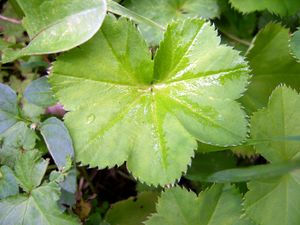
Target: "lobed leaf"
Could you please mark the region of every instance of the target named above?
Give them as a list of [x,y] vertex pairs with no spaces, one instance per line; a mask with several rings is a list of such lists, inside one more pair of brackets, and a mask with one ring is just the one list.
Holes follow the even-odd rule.
[[294,88],[300,87],[300,65],[290,54],[288,46],[289,46],[289,30],[283,27],[279,24],[274,24],[272,23],[267,25],[264,29],[260,31],[254,40],[252,47],[248,50],[247,56],[253,75],[251,82],[247,91],[241,99],[247,110],[247,111],[252,112],[256,111],[261,108],[266,106],[270,95],[275,87],[282,83],[284,83]]
[[[248,182],[249,191],[245,196],[245,208],[248,215],[256,222],[263,225],[283,225],[298,224],[300,220],[300,190],[300,181],[299,170],[297,170],[278,177]],[[292,136],[299,133],[300,127],[299,119],[300,115],[299,111],[300,97],[297,92],[285,86],[280,86],[275,89],[272,94],[269,101],[268,107],[259,111],[253,115],[251,122],[251,131],[254,138],[258,137],[263,139],[286,136]],[[299,142],[291,140],[289,141],[279,139],[278,141],[258,144],[255,146],[257,151],[261,154],[268,160],[272,162],[285,162],[299,158]]]
[[[165,26],[173,20],[177,20],[192,17],[199,17],[207,19],[212,18],[219,16],[219,8],[217,0],[196,0],[198,1],[190,0],[150,0],[152,1],[144,0],[126,0],[123,4],[129,9],[154,21],[161,25]],[[145,24],[139,24],[139,28],[140,28],[143,35],[150,45],[158,45],[163,36],[161,31]]]
[[59,190],[58,185],[54,182],[52,182],[37,188],[31,191],[29,195],[22,194],[14,196],[1,200],[0,201],[0,225],[30,225],[35,224],[44,225],[55,224],[74,225],[80,224],[75,218],[65,214],[61,211],[57,204],[59,197]]
[[[213,26],[199,19],[191,19],[180,22],[174,22],[168,28],[165,34],[165,38],[160,47],[153,62],[146,44],[136,30],[133,24],[122,18],[118,20],[113,17],[108,16],[100,31],[86,44],[59,57],[54,66],[50,81],[59,100],[69,112],[65,117],[65,121],[73,139],[77,160],[92,167],[97,166],[101,168],[119,165],[126,161],[129,170],[141,180],[154,185],[171,183],[185,172],[197,145],[195,139],[204,142],[219,145],[235,145],[244,140],[247,132],[247,122],[244,112],[236,101],[245,90],[249,78],[247,65],[239,54],[231,48],[220,44],[220,40]],[[100,47],[102,51],[95,51]]]
[[242,213],[241,206],[241,197],[237,191],[231,186],[218,185],[214,185],[209,189],[200,193],[198,197],[192,192],[188,192],[187,190],[177,187],[164,191],[158,201],[156,209],[157,213],[152,215],[145,223],[147,225],[206,225],[232,225],[239,221],[239,219]]

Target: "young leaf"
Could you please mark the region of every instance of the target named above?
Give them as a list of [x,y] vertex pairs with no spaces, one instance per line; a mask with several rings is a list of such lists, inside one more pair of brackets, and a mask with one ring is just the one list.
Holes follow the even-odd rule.
[[14,169],[16,178],[19,184],[23,189],[24,191],[29,192],[36,187],[39,186],[45,174],[48,165],[48,161],[41,158],[41,153],[36,150],[33,150],[29,151],[25,151],[24,153],[20,154],[18,159],[16,162]]
[[143,192],[136,197],[132,197],[126,200],[120,201],[112,205],[106,215],[105,220],[111,225],[115,225],[119,224],[126,225],[142,225],[147,218],[150,214],[155,212],[155,205],[158,195],[157,193],[153,192]]
[[28,33],[31,40],[28,46],[18,51],[8,51],[3,54],[2,62],[7,62],[12,61],[17,58],[25,55],[54,53],[68,50],[77,46],[87,41],[97,32],[101,25],[106,14],[106,0],[88,0],[84,1],[78,0],[57,0],[51,1],[29,0],[17,0],[25,15],[23,21],[23,25]]
[[298,60],[299,62],[300,58],[300,32],[299,27],[298,29],[292,36],[290,42],[290,46],[292,53]]
[[7,165],[13,168],[16,160],[18,158],[19,154],[25,150],[31,150],[35,147],[36,139],[37,138],[35,133],[34,130],[30,129],[24,122],[17,122],[17,123],[0,135],[0,163],[3,164]]
[[[256,222],[263,225],[283,225],[298,224],[300,220],[300,182],[299,169],[280,177],[268,179],[253,181],[248,184],[249,191],[245,197],[245,208],[248,215]],[[286,136],[292,136],[300,132],[299,120],[300,116],[299,108],[300,104],[300,97],[297,92],[284,86],[275,89],[270,98],[268,107],[254,114],[251,123],[252,127],[251,131],[254,138],[258,137],[263,139]],[[268,160],[272,162],[282,162],[294,159],[299,159],[299,155],[300,145],[298,141],[274,141],[266,144],[262,143],[255,146],[257,151],[263,155]]]
[[[199,19],[190,19],[183,22],[172,23],[168,28],[163,42],[155,57],[154,66],[146,44],[136,30],[133,24],[124,19],[117,20],[113,17],[108,17],[99,33],[86,44],[61,56],[54,65],[53,72],[50,81],[57,96],[66,109],[73,112],[68,113],[65,120],[73,139],[76,153],[76,159],[84,164],[101,167],[120,165],[126,160],[128,168],[135,176],[148,183],[156,185],[170,183],[179,178],[189,163],[196,145],[195,139],[208,143],[220,145],[234,145],[239,143],[245,138],[247,130],[247,122],[239,104],[233,100],[240,97],[248,81],[248,68],[242,57],[235,51],[228,47],[220,45],[220,39],[212,26]],[[101,46],[101,51],[94,50]]]
[[[253,139],[275,139],[279,137],[292,136],[300,135],[300,110],[299,112],[300,104],[300,97],[297,92],[285,86],[281,86],[276,88],[273,92],[268,103],[268,107],[255,113],[254,114],[251,120],[251,134]],[[263,142],[255,146],[257,152],[264,156],[269,162],[282,162],[294,159],[299,159],[300,141],[295,141],[277,140],[279,141],[267,142]]]
[[240,11],[244,13],[254,12],[255,11],[268,10],[269,12],[283,16],[292,15],[296,13],[296,12],[300,10],[300,2],[296,0],[275,0],[277,1],[271,0],[263,0],[265,1],[257,0],[250,0],[252,1],[244,0],[230,0],[231,5]]
[[235,224],[239,219],[242,213],[241,202],[241,196],[232,186],[214,185],[209,189],[200,193],[198,197],[192,192],[188,192],[187,190],[176,187],[163,192],[156,205],[157,213],[152,215],[149,220],[144,223],[147,225],[164,225],[168,224],[177,225],[221,225],[219,224],[228,225]]
[[30,225],[34,224],[45,225],[53,224],[75,225],[79,225],[79,222],[75,218],[65,214],[60,210],[57,204],[57,200],[59,199],[59,194],[60,194],[58,186],[55,182],[52,182],[37,188],[31,191],[30,195],[18,195],[7,198],[0,201],[0,225]]
[[18,109],[17,96],[15,92],[8,86],[1,83],[0,84],[0,134],[15,124],[18,120]]
[[282,83],[284,83],[294,88],[300,87],[300,64],[289,54],[289,30],[278,24],[269,24],[262,30],[259,33],[254,40],[252,48],[250,48],[247,55],[253,75],[251,82],[247,91],[241,100],[244,104],[249,112],[253,112],[258,109],[266,106],[270,95],[275,87]]
[[0,199],[2,199],[12,195],[15,195],[19,193],[19,188],[15,177],[13,172],[10,168],[6,166],[2,166],[0,169],[0,175],[1,173],[0,182]]
[[[176,0],[163,0],[165,1],[157,0],[126,0],[123,4],[128,8],[135,12],[148,18],[164,26],[165,26],[173,20],[181,19],[190,17],[213,18],[219,16],[219,11],[218,2],[215,0]],[[143,35],[150,45],[157,45],[163,37],[162,33],[159,29],[155,29],[151,26],[144,24],[139,24],[139,28],[140,28]]]
[[54,105],[56,102],[55,97],[54,99],[52,91],[48,82],[48,78],[45,76],[31,82],[26,88],[23,94],[26,99],[31,103],[41,107],[46,107]]

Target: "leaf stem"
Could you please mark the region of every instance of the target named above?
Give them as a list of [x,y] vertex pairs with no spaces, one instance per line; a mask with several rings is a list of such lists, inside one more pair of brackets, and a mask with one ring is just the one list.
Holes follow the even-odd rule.
[[6,21],[12,23],[16,24],[20,24],[23,22],[20,20],[16,20],[18,19],[11,18],[1,15],[0,16],[0,20]]
[[138,23],[142,23],[150,26],[154,28],[158,29],[162,31],[165,31],[165,28],[152,20],[142,16],[126,8],[116,2],[112,1],[113,0],[108,0],[107,3],[108,11],[115,14],[126,17]]
[[222,35],[223,34],[229,38],[237,42],[247,46],[251,46],[251,42],[249,42],[245,40],[239,38],[234,35],[231,34],[224,31],[221,31]]
[[97,194],[97,192],[88,174],[87,173],[85,168],[83,167],[79,167],[77,168],[81,171],[80,172],[84,178],[87,182],[91,190],[94,194]]

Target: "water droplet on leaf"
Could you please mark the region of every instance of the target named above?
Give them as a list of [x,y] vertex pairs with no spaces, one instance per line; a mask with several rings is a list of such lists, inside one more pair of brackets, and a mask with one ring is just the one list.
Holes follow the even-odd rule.
[[90,114],[87,118],[87,122],[85,123],[89,124],[92,123],[95,119],[95,115],[94,114]]

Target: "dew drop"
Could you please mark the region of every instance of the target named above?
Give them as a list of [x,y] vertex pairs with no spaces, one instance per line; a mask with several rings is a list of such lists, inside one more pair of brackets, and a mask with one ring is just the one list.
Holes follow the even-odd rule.
[[88,124],[92,123],[95,119],[95,115],[94,114],[90,114],[87,118],[87,119],[86,123]]

